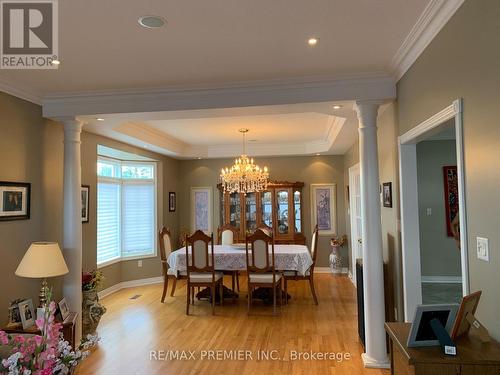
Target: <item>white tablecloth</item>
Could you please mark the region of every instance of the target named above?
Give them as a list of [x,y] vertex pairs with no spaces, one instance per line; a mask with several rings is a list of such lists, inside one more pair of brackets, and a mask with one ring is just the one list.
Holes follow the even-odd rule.
[[[303,276],[312,264],[312,260],[311,255],[307,247],[303,245],[275,245],[275,266],[277,270],[288,270],[297,271]],[[247,270],[245,255],[246,256],[245,249],[233,247],[229,245],[214,245],[215,255],[215,270]],[[174,272],[186,270],[186,251],[184,247],[171,253],[167,260],[170,267]]]

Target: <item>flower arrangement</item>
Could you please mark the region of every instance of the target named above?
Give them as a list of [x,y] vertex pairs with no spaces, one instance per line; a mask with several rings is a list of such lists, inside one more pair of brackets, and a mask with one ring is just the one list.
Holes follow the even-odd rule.
[[336,247],[343,247],[347,242],[347,235],[343,234],[345,235],[339,236],[335,236],[331,238],[330,242],[331,246]]
[[104,276],[102,272],[97,270],[94,270],[90,271],[86,271],[82,272],[82,290],[87,291],[95,289],[97,289],[100,284],[105,280]]
[[[62,327],[62,323],[56,323],[54,317],[56,309],[56,303],[52,301],[44,307],[44,315],[35,321],[37,328],[41,331],[41,335],[36,335],[27,338],[21,335],[13,336],[7,334],[3,331],[0,331],[0,345],[9,346],[12,354],[0,363],[0,374],[17,375],[62,375],[69,374],[77,365],[81,361],[89,354],[88,349],[97,343],[98,337],[89,336],[80,346],[77,350],[73,350],[69,343],[63,339],[61,331]],[[49,291],[48,300],[51,301],[51,293]]]

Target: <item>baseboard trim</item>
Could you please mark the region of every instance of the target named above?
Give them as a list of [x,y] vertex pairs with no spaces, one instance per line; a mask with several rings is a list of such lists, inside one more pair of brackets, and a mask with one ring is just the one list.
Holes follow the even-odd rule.
[[163,276],[158,276],[160,277],[156,277],[134,280],[121,282],[103,290],[97,293],[100,299],[110,295],[119,291],[123,289],[141,286],[155,284],[163,282]]
[[422,276],[422,283],[454,283],[461,284],[462,280],[461,276]]
[[[315,267],[314,270],[315,273],[322,274],[327,274],[332,273],[330,267]],[[341,272],[337,274],[346,274],[348,273],[348,269],[347,267],[343,267]]]

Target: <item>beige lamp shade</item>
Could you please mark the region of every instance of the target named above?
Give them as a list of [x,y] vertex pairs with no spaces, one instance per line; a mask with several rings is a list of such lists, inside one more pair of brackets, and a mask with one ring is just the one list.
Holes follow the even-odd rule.
[[28,249],[15,272],[17,276],[32,278],[45,278],[63,275],[68,273],[69,271],[58,244],[54,242],[34,242]]

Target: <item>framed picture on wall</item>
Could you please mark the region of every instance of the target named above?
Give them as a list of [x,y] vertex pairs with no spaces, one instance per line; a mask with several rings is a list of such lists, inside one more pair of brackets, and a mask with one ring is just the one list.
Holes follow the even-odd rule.
[[311,184],[311,227],[313,231],[316,224],[318,225],[319,235],[333,235],[337,233],[336,222],[336,184]]
[[82,212],[81,213],[81,217],[82,223],[88,223],[89,221],[89,200],[90,186],[88,185],[82,185],[81,190],[81,199],[82,203],[81,208]]
[[201,230],[209,235],[213,230],[212,222],[213,210],[213,198],[212,187],[191,187],[191,231]]
[[30,218],[30,201],[31,183],[4,182],[0,182],[0,221],[19,220],[26,220]]
[[175,212],[176,210],[176,193],[174,192],[169,192],[169,212]]
[[458,191],[458,183],[457,166],[444,166],[443,168],[445,201],[446,221],[447,233],[448,237],[453,237],[453,232],[452,225],[453,221],[459,212],[459,208],[458,204],[459,200]]
[[387,182],[382,184],[383,204],[384,207],[392,208],[392,184],[391,182]]

